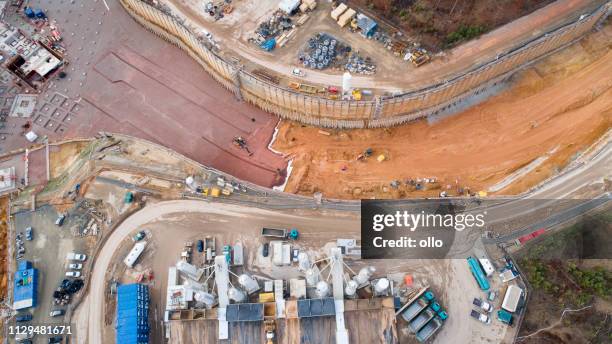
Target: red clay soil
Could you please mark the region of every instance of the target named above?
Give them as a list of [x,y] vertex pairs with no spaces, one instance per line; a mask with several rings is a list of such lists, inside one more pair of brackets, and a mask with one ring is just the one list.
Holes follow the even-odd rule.
[[[314,128],[306,128],[291,122],[282,123],[274,148],[287,154],[288,159],[293,159],[293,169],[285,191],[307,195],[321,191],[325,197],[349,199],[370,198],[391,198],[433,196],[448,188],[449,195],[456,195],[459,187],[473,191],[486,190],[539,157],[549,155],[548,159],[534,170],[502,192],[507,195],[520,192],[548,177],[561,168],[578,152],[586,148],[612,127],[612,52],[610,48],[611,27],[607,25],[606,30],[549,58],[518,76],[511,88],[478,105],[433,124],[421,121],[390,129],[328,131],[329,135]],[[436,177],[439,183],[428,184],[426,191],[415,191],[415,187],[404,184],[408,179]],[[374,156],[358,162],[355,158],[368,147],[374,149]],[[394,180],[402,181],[398,189],[389,185]],[[382,153],[388,159],[380,163],[375,159]]]
[[[88,86],[83,93],[83,98],[101,112],[120,123],[119,131],[148,139],[178,151],[195,160],[246,180],[269,187],[283,182],[276,169],[285,170],[285,164],[282,158],[266,149],[277,122],[277,118],[243,102],[238,102],[230,92],[223,88],[202,70],[194,69],[192,77],[178,75],[172,65],[150,60],[128,48],[121,48],[103,57],[94,67],[96,73],[90,76]],[[241,136],[246,139],[253,156],[231,144],[234,136]],[[105,128],[105,122],[95,124],[92,128]]]

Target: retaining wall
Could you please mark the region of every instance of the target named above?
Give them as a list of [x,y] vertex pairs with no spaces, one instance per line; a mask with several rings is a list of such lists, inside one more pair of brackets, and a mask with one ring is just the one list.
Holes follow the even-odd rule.
[[238,97],[281,117],[316,126],[343,128],[388,127],[449,110],[458,102],[508,78],[516,71],[559,49],[563,48],[580,38],[608,16],[610,11],[610,4],[606,3],[591,13],[583,15],[575,21],[538,37],[519,47],[499,55],[493,60],[478,66],[440,84],[430,85],[422,89],[391,97],[378,97],[373,100],[362,101],[346,100],[331,100],[323,97],[304,94],[263,80],[227,61],[213,50],[208,42],[200,38],[167,10],[153,6],[141,0],[119,0],[127,12],[137,21],[149,30],[183,49],[220,83]]

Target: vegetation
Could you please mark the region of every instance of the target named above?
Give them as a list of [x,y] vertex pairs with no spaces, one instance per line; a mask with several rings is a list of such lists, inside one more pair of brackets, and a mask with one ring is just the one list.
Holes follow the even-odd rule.
[[445,43],[448,45],[452,45],[459,42],[469,40],[475,38],[479,36],[483,33],[487,31],[485,26],[478,25],[461,25],[458,29],[452,32],[447,35]]

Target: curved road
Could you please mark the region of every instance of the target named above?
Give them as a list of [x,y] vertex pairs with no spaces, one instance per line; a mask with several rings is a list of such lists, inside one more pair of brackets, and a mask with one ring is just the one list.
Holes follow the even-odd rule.
[[[98,254],[91,276],[89,293],[85,298],[78,309],[77,324],[79,334],[87,333],[86,337],[80,334],[77,339],[77,343],[85,343],[98,344],[103,343],[102,336],[105,293],[106,282],[105,277],[107,269],[114,258],[115,252],[122,242],[135,228],[169,214],[183,212],[195,212],[243,217],[247,216],[262,215],[274,222],[305,223],[321,222],[330,227],[347,231],[351,231],[351,226],[347,226],[347,218],[340,217],[333,214],[322,215],[317,218],[289,214],[240,205],[188,200],[177,200],[157,203],[146,207],[128,218],[114,230]],[[593,160],[554,179],[541,188],[520,199],[516,199],[488,209],[495,214],[495,217],[504,219],[519,218],[528,210],[533,211],[533,203],[523,202],[525,198],[532,199],[557,199],[566,197],[576,190],[584,186],[610,176],[612,169],[612,145],[608,144]],[[326,203],[329,208],[333,208],[334,203]],[[546,206],[547,202],[537,203]]]

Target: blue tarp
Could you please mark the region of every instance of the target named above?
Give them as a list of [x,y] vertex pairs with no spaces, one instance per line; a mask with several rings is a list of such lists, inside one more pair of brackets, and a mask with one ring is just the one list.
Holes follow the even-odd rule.
[[14,273],[14,309],[23,309],[31,307],[36,307],[37,303],[38,272],[38,270],[32,267],[32,263],[28,261],[21,261],[18,266],[18,270]]
[[115,326],[116,332],[116,342],[128,344],[140,344],[149,342],[149,333],[150,329],[148,323],[149,295],[147,286],[140,284],[129,284],[125,285],[120,285],[117,289],[117,317]]

